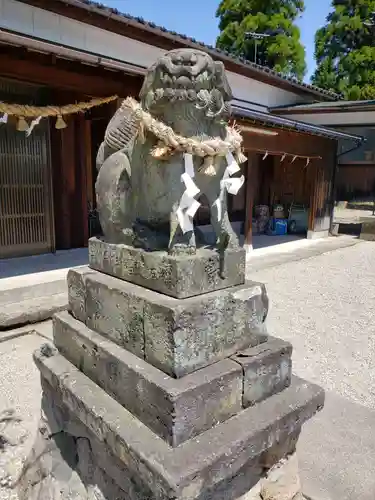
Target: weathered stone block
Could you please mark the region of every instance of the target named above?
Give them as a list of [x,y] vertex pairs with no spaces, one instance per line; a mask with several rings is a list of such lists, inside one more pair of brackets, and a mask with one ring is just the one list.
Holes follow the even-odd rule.
[[144,327],[143,323],[144,309],[144,299],[140,289],[133,291],[131,286],[125,287],[123,282],[102,274],[96,272],[87,276],[85,281],[86,291],[86,313],[85,322],[89,327],[106,336],[118,344],[142,358],[144,357]]
[[268,337],[267,341],[257,346],[253,347],[241,352],[238,355],[231,357],[242,366],[244,371],[243,402],[244,407],[252,405],[265,399],[274,394],[283,390],[290,385],[292,374],[292,345],[280,339]]
[[148,363],[97,334],[75,319],[67,311],[54,316],[54,341],[56,346],[65,357],[97,384],[172,446],[176,446],[238,413],[242,408],[242,369],[239,364],[228,359],[221,361],[180,379],[169,377]]
[[[166,373],[179,377],[227,357],[242,349],[259,344],[266,339],[264,321],[268,308],[267,294],[263,285],[251,282],[241,285],[199,296],[182,299],[176,299],[110,276],[92,270],[85,278],[86,295],[85,306],[86,315],[85,322],[88,327],[106,336],[123,347],[143,358]],[[71,297],[72,307],[79,308],[73,304],[76,293]]]
[[187,255],[173,256],[165,252],[147,252],[141,249],[119,244],[113,244],[105,242],[97,238],[90,238],[89,243],[89,267],[124,280],[176,298],[186,298],[245,283],[245,274],[246,254],[244,249],[232,250],[228,249],[223,257],[217,250],[206,248],[198,248],[196,255]]
[[50,384],[42,377],[43,398],[42,403],[42,413],[32,451],[27,460],[19,480],[17,493],[20,500],[40,499],[59,500],[145,500],[153,498],[152,492],[144,482],[140,480],[137,473],[128,469],[125,463],[111,453],[106,444],[100,441],[82,422],[78,421],[58,396]]
[[88,275],[93,272],[91,269],[85,266],[80,268],[70,269],[68,272],[67,279],[68,291],[69,309],[74,317],[83,322],[85,321],[86,315],[86,289],[85,280]]
[[[148,500],[157,498],[137,472],[129,468],[126,463],[111,452],[110,448],[81,422],[77,421],[74,415],[62,401],[61,397],[42,376],[43,396],[42,406],[43,414],[32,452],[26,464],[22,475],[19,488],[20,500],[27,500],[34,498],[33,493],[37,491],[41,498],[52,500],[61,500],[60,491],[64,491],[67,499],[73,497],[77,500]],[[209,489],[204,489],[196,500],[262,500],[261,494],[271,491],[278,493],[292,492],[298,476],[298,469],[289,466],[290,460],[294,458],[294,449],[287,440],[287,446],[281,445],[286,452],[280,457],[278,443],[265,452],[249,460],[236,472],[234,477],[227,477]],[[264,453],[274,456],[274,461],[265,466]],[[50,420],[59,421],[59,425],[49,426]],[[67,451],[71,458],[66,465]],[[67,476],[76,480],[67,483]],[[42,469],[44,475],[39,474]],[[243,496],[244,491],[248,492]]]
[[231,481],[248,467],[252,467],[263,453],[286,440],[300,429],[301,425],[324,405],[324,393],[321,388],[295,378],[289,387],[282,392],[240,412],[235,416],[174,448],[166,443],[63,357],[49,349],[43,348],[33,356],[43,377],[52,387],[56,400],[87,427],[94,437],[107,451],[124,464],[130,476],[135,475],[139,484],[144,484],[152,493],[155,500],[205,500],[213,498],[211,494],[218,485],[223,485],[227,482],[230,494],[224,497],[231,500],[241,496],[250,489],[246,482],[237,488],[230,488]]

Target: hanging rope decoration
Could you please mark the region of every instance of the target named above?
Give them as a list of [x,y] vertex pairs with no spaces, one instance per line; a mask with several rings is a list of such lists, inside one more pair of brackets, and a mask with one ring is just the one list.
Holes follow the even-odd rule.
[[204,158],[204,163],[202,167],[206,174],[211,175],[217,174],[212,160],[216,157],[225,157],[229,152],[233,153],[239,163],[243,163],[246,159],[242,152],[242,137],[240,132],[236,126],[227,126],[227,136],[225,140],[219,138],[215,138],[202,141],[193,137],[186,137],[176,134],[172,128],[154,118],[151,114],[144,110],[140,104],[135,99],[128,97],[121,105],[131,110],[139,123],[139,137],[144,139],[144,134],[145,128],[159,139],[159,143],[155,149],[151,153],[153,157],[162,159],[167,158],[176,151]]
[[[82,113],[94,107],[100,106],[116,100],[118,97],[117,95],[104,98],[95,98],[87,102],[83,102],[61,106],[46,106],[42,107],[1,102],[0,103],[0,113],[4,113],[0,119],[0,123],[7,123],[9,116],[14,116],[18,118],[17,126],[17,130],[26,132],[26,135],[29,136],[36,125],[38,125],[43,118],[56,117],[55,129],[62,129],[68,127],[63,117],[67,115],[78,113]],[[32,119],[30,125],[25,119]]]

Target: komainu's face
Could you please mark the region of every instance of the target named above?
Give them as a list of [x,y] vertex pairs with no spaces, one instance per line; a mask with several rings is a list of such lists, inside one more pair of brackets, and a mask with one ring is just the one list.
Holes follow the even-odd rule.
[[178,103],[193,103],[198,108],[206,110],[206,115],[212,117],[221,115],[229,107],[224,105],[231,100],[232,96],[225,72],[224,65],[220,62],[215,62],[209,55],[204,52],[192,49],[177,49],[162,56],[150,69],[145,79],[140,95],[141,100],[144,108],[152,111],[160,106]]

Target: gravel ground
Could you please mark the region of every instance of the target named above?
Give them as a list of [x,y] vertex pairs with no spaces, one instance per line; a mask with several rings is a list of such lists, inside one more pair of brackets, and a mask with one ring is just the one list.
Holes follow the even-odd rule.
[[0,449],[0,500],[17,500],[14,490],[7,487],[8,478],[12,481],[17,478],[21,469],[23,460],[27,455],[33,443],[40,413],[40,403],[41,397],[39,377],[39,373],[32,360],[32,353],[46,341],[43,337],[33,334],[0,343],[0,436],[5,437],[4,449]]
[[355,246],[328,253],[312,258],[250,273],[249,278],[266,283],[271,305],[268,322],[269,332],[292,342],[294,347],[294,371],[299,375],[320,384],[326,389],[370,408],[375,408],[375,337],[374,333],[375,317],[375,244],[371,242],[364,242]]

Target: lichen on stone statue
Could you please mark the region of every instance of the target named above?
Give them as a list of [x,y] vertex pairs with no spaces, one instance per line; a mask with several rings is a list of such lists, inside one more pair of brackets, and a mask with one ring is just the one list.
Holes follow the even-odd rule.
[[229,220],[227,208],[227,193],[236,194],[245,179],[234,175],[240,170],[238,165],[244,158],[241,152],[241,136],[237,130],[228,126],[230,111],[231,90],[226,77],[224,65],[220,62],[215,62],[206,53],[190,49],[178,49],[165,54],[148,70],[140,95],[140,104],[128,98],[117,111],[108,126],[97,156],[98,176],[96,185],[97,203],[102,228],[105,240],[111,243],[121,243],[149,250],[168,250],[170,254],[195,253],[196,245],[193,218],[199,206],[199,196],[204,195],[209,202],[211,222],[216,235],[217,247],[222,250],[229,248],[238,248],[239,242]]

